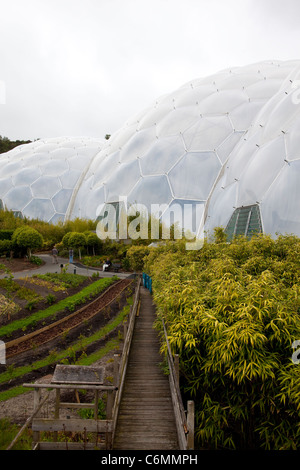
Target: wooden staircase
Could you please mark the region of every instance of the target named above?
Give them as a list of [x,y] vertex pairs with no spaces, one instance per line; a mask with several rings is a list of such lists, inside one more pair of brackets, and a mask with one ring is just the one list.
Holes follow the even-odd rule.
[[175,420],[168,377],[163,372],[160,364],[162,360],[159,350],[160,346],[157,333],[153,328],[153,323],[155,319],[155,310],[150,293],[142,286],[139,294],[141,303],[138,317],[136,318],[128,364],[124,389],[120,406],[113,448],[117,450],[149,450],[153,449],[160,450],[179,449],[178,444]]

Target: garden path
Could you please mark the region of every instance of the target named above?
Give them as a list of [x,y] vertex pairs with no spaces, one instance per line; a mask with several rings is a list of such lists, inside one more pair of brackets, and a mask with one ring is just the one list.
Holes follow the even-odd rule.
[[[66,268],[66,272],[70,273],[74,273],[74,269],[76,269],[76,273],[81,275],[92,276],[92,274],[98,271],[100,273],[100,277],[111,277],[117,275],[120,279],[129,277],[131,273],[124,273],[104,272],[100,269],[84,267],[78,263],[71,264],[67,258],[57,257],[57,264],[53,264],[52,256],[48,254],[37,254],[44,262],[43,266],[27,270],[12,273],[15,279],[28,276],[32,276],[36,274],[43,274],[47,273],[60,272],[61,266],[62,265]],[[0,279],[8,275],[6,274],[0,274]]]

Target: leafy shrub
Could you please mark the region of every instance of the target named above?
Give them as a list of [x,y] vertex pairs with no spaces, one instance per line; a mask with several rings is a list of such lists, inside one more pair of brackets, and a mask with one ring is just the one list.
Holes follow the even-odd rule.
[[87,266],[96,267],[102,267],[104,259],[104,257],[94,256],[85,256],[83,257],[82,258],[82,263]]
[[135,271],[142,271],[144,267],[144,258],[149,254],[150,248],[146,246],[140,246],[136,245],[138,246],[132,246],[128,249],[127,254],[127,259],[131,268]]
[[0,230],[0,239],[1,241],[6,240],[11,240],[12,238],[12,237],[14,230],[10,229],[5,229],[7,230]]
[[30,258],[30,262],[38,266],[41,266],[43,262],[38,256],[36,256],[32,255]]
[[62,239],[62,243],[65,248],[69,248],[72,246],[69,243],[69,239],[72,233],[73,232],[69,232],[65,234]]
[[[106,406],[103,400],[101,398],[98,402],[98,410],[97,419],[105,419],[106,417]],[[78,409],[78,413],[81,419],[94,419],[94,410],[88,409],[80,409],[79,411]]]
[[25,308],[29,310],[30,311],[32,311],[36,306],[38,302],[38,299],[32,299],[34,300],[30,300],[26,305]]
[[11,240],[3,239],[2,241],[0,238],[0,255],[9,255],[11,250],[13,249],[13,244]]
[[52,305],[56,300],[56,297],[52,294],[48,294],[48,296],[46,298],[46,302],[48,305]]
[[194,399],[196,404],[196,434],[199,446],[217,449],[298,449],[300,444],[299,416],[300,406],[300,379],[298,366],[291,361],[293,341],[300,339],[300,264],[299,260],[300,240],[286,236],[273,240],[267,235],[256,236],[249,240],[240,237],[229,244],[220,242],[220,232],[218,243],[205,243],[201,250],[193,252],[184,252],[180,242],[153,250],[145,260],[147,272],[152,275],[154,298],[159,314],[163,316],[167,324],[169,342],[174,353],[180,354],[183,391]]
[[12,241],[15,246],[21,249],[27,250],[28,256],[31,259],[32,250],[40,249],[43,245],[43,238],[41,234],[35,229],[28,226],[21,226],[15,230],[12,237]]

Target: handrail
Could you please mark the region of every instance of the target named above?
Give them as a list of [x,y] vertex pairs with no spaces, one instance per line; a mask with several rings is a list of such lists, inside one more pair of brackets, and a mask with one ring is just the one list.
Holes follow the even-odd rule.
[[169,375],[170,387],[173,405],[176,424],[178,438],[180,450],[194,450],[194,401],[188,401],[188,415],[186,415],[183,404],[181,393],[179,386],[179,378],[174,363],[173,357],[168,339],[166,327],[163,319],[161,317],[167,349],[167,357],[169,369]]
[[[174,363],[173,357],[168,339],[167,331],[163,317],[160,322],[162,322],[167,349],[167,356],[169,371],[169,378],[170,388],[174,412],[176,424],[178,439],[180,450],[194,450],[194,401],[190,400],[187,403],[187,414],[185,413],[179,383],[179,371],[177,372]],[[152,277],[143,272],[143,282],[145,287],[152,293]]]
[[129,354],[132,340],[135,321],[136,316],[139,304],[140,287],[141,283],[141,279],[139,276],[138,280],[133,303],[129,316],[127,324],[127,328],[121,359],[118,370],[118,379],[117,377],[118,388],[115,397],[112,415],[113,426],[113,430],[112,443],[114,440],[115,432],[119,409],[123,391],[125,381],[125,377],[127,369]]

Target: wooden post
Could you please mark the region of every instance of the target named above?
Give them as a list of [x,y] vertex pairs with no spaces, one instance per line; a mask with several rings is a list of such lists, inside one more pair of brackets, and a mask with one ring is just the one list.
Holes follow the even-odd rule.
[[95,395],[94,412],[94,419],[97,420],[98,418],[98,407],[99,397],[99,393],[97,389],[95,389]]
[[[36,415],[38,414],[37,411],[39,407],[41,399],[41,389],[39,388],[34,388],[34,414]],[[38,431],[33,433],[33,441],[34,445],[38,443],[40,439],[40,434]]]
[[[60,388],[56,389],[56,393],[55,408],[55,413],[54,415],[55,419],[59,419],[60,400],[60,399]],[[55,442],[58,440],[58,433],[56,430],[53,435],[53,438]]]
[[113,381],[113,385],[116,387],[118,387],[119,381],[119,375],[120,359],[120,355],[118,354],[114,354],[114,364]]
[[195,416],[194,401],[188,401],[187,404],[187,426],[188,430],[187,439],[187,449],[190,450],[194,450],[194,424]]
[[[106,418],[107,420],[111,420],[112,418],[112,412],[114,399],[112,390],[108,390],[107,393],[107,399],[106,414]],[[106,432],[105,436],[106,444],[106,450],[107,450],[111,449],[112,445],[112,432]]]
[[177,354],[175,354],[174,359],[174,364],[176,376],[176,381],[179,388],[179,355]]

